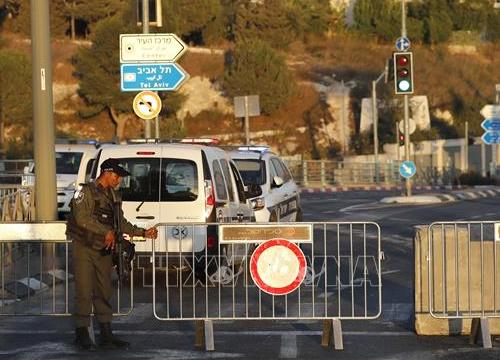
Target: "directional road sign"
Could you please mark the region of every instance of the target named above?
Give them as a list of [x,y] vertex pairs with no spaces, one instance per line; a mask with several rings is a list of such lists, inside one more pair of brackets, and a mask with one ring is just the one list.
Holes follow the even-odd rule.
[[255,284],[263,291],[272,295],[285,295],[297,289],[301,284],[305,278],[307,266],[306,260],[303,252],[297,245],[285,239],[277,238],[266,241],[258,246],[251,256],[250,263],[250,270],[251,276]]
[[481,124],[481,126],[484,130],[489,131],[500,131],[500,118],[486,118]]
[[496,144],[500,144],[500,131],[488,131],[484,133],[481,138],[485,144],[489,145]]
[[483,117],[486,118],[500,118],[500,105],[496,105],[490,104],[489,105],[485,105],[481,110],[480,112]]
[[140,91],[144,90],[163,91],[176,91],[180,86],[189,76],[181,66],[176,63],[141,63],[137,64],[121,64],[121,91]]
[[409,50],[411,44],[410,40],[406,37],[401,37],[397,39],[395,43],[395,46],[398,51],[403,52]]
[[136,115],[145,120],[152,119],[156,117],[161,110],[161,100],[158,95],[158,94],[152,91],[142,91],[136,95],[133,101],[133,108]]
[[169,34],[120,34],[120,63],[153,62],[174,62],[182,56],[187,49],[187,45],[178,37],[174,34],[167,33]]
[[401,176],[408,179],[415,175],[416,171],[416,167],[413,161],[403,161],[405,162],[401,163],[399,170]]

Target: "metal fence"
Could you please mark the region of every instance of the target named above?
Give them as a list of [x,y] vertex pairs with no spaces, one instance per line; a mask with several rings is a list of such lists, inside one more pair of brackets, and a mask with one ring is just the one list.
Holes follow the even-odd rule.
[[[310,241],[300,241],[296,244],[302,250],[306,266],[305,278],[296,290],[286,295],[272,295],[258,287],[251,269],[251,256],[264,239],[256,240],[255,235],[247,238],[245,234],[237,240],[225,242],[219,224],[182,224],[182,232],[179,224],[158,224],[160,239],[153,247],[153,256],[163,258],[153,269],[153,307],[155,317],[160,320],[201,320],[210,324],[212,320],[344,320],[375,319],[381,314],[380,228],[376,223],[366,222],[320,222],[310,224]],[[283,233],[278,226],[293,227],[296,223],[279,224],[260,224],[229,224],[224,227],[244,229],[254,235],[252,226],[271,226],[273,237],[280,237]],[[196,252],[196,238],[216,233],[220,241],[211,248],[206,247],[200,252]],[[181,246],[189,251],[179,254]]]
[[30,186],[25,187],[18,185],[0,185],[0,221],[29,221],[33,219],[35,215],[34,198],[34,188]]
[[500,222],[488,221],[473,221],[471,222],[436,222],[429,225],[429,254],[428,258],[429,266],[429,305],[430,313],[433,317],[441,319],[473,319],[471,333],[473,337],[477,337],[479,325],[483,336],[483,345],[491,348],[491,340],[489,336],[488,318],[500,317],[500,285],[498,281],[500,277],[500,253],[498,249],[500,234]]
[[[305,161],[299,160],[287,160],[286,162],[296,182],[302,186],[321,186],[319,187],[342,185],[368,185],[379,184],[396,186],[401,184],[404,179],[400,176],[399,171],[400,162],[396,161],[376,164],[374,163],[351,163],[339,161],[309,160]],[[413,183],[420,186],[427,185],[441,186],[446,185],[459,184],[460,170],[452,167],[448,168],[437,169],[436,167],[422,166],[412,178]]]
[[[37,223],[1,222],[0,230],[0,315],[17,316],[35,316],[39,315],[62,316],[71,315],[74,294],[72,268],[72,248],[65,234],[66,222],[41,222]],[[125,315],[131,313],[133,306],[133,274],[129,283],[121,285],[118,281],[114,282],[116,290],[112,302],[114,309],[115,315]]]

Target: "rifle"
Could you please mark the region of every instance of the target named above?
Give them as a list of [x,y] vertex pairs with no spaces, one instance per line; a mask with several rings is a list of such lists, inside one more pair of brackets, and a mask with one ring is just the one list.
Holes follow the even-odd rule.
[[121,283],[129,278],[132,270],[132,261],[135,256],[135,244],[125,239],[121,230],[121,221],[120,217],[121,211],[121,201],[118,200],[114,191],[112,189],[113,205],[113,220],[115,233],[115,237],[117,245],[114,250],[112,258],[113,264],[117,272],[119,282]]

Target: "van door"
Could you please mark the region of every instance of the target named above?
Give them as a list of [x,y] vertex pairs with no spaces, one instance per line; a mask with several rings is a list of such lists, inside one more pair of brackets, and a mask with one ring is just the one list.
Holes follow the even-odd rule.
[[203,165],[200,149],[190,149],[179,147],[163,147],[160,178],[160,191],[159,222],[168,222],[180,225],[169,226],[165,228],[165,232],[160,234],[155,247],[159,251],[192,253],[204,250],[206,241],[206,227],[192,226],[191,223],[205,223],[205,200]]
[[[99,160],[101,162],[110,157],[118,158],[122,166],[129,171],[131,175],[123,178],[120,185],[120,189],[122,196],[122,207],[125,218],[135,225],[145,228],[148,228],[160,222],[159,187],[159,180],[161,157],[161,149],[155,150],[151,148],[130,147],[124,146],[118,149],[116,148],[106,152],[104,150]],[[147,240],[141,237],[134,237],[137,252],[151,252],[151,240]]]

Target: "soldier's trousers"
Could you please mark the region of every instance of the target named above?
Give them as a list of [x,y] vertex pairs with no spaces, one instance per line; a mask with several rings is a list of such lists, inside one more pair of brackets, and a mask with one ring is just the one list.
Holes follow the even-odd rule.
[[76,327],[88,327],[90,324],[90,316],[93,303],[94,309],[94,313],[99,323],[107,323],[111,322],[112,316],[112,308],[110,302],[113,290],[111,277],[112,271],[112,259],[111,255],[103,255],[98,251],[73,240],[73,255],[75,290],[75,307],[74,318]]

